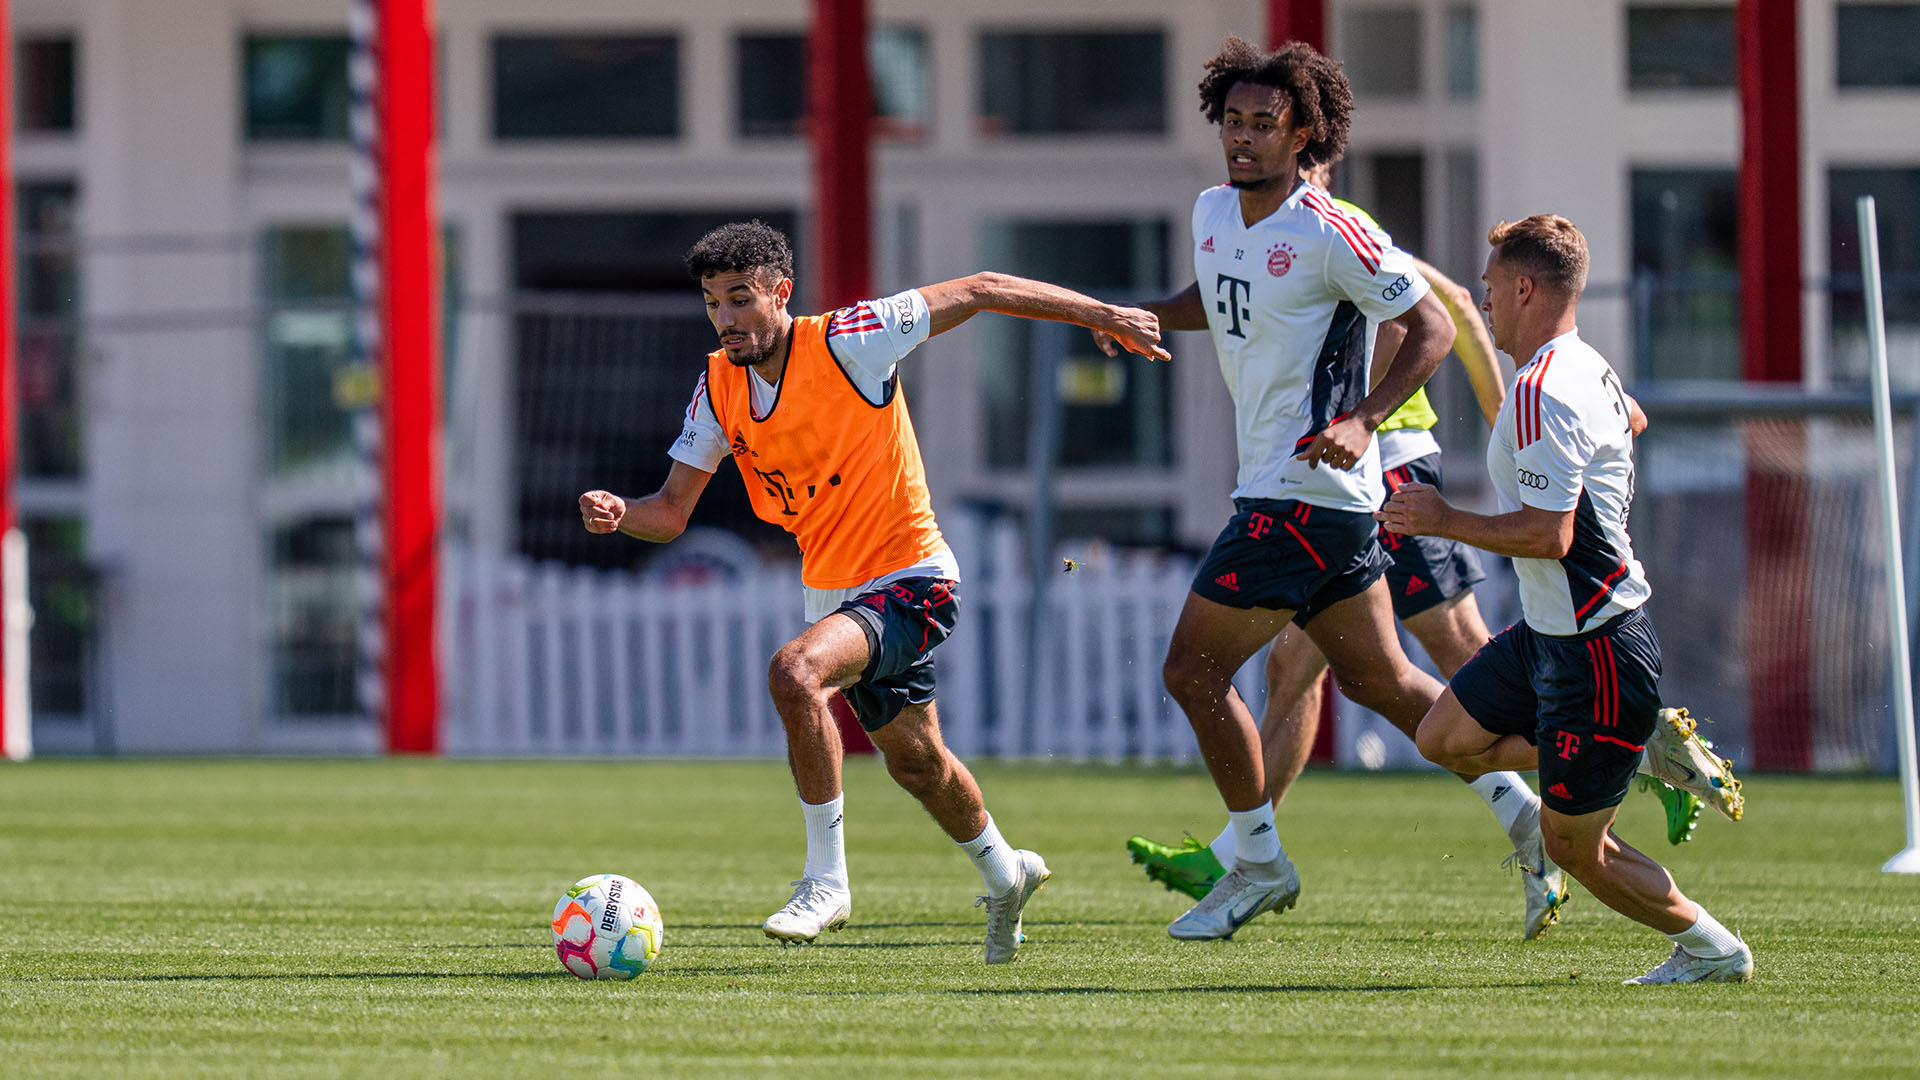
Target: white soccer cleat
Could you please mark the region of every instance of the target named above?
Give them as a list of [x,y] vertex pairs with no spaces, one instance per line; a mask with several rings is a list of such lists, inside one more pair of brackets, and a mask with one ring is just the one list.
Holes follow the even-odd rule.
[[[1243,925],[1265,911],[1290,909],[1296,903],[1301,887],[1300,876],[1284,853],[1275,864],[1253,867],[1237,862],[1195,906],[1171,923],[1168,931],[1171,937],[1182,940],[1228,939]],[[1278,875],[1256,879],[1249,874],[1249,870]]]
[[1744,801],[1740,782],[1733,774],[1731,762],[1712,753],[1711,744],[1699,736],[1697,723],[1684,708],[1661,708],[1655,729],[1648,739],[1640,770],[1674,787],[1690,792],[1731,820],[1739,821],[1743,815]]
[[1514,824],[1523,831],[1514,851],[1503,863],[1509,870],[1517,867],[1522,871],[1525,902],[1523,940],[1536,940],[1559,921],[1559,911],[1568,899],[1567,877],[1564,871],[1546,857],[1540,829],[1540,812],[1537,802],[1533,809]]
[[988,919],[984,959],[988,965],[1007,963],[1015,959],[1020,945],[1024,941],[1022,912],[1029,899],[1052,875],[1039,854],[1022,848],[1016,852],[1020,873],[1012,888],[999,896],[978,898],[975,906],[986,906]]
[[1739,951],[1726,957],[1710,958],[1695,956],[1676,945],[1671,955],[1659,965],[1644,975],[1624,980],[1622,985],[1642,985],[1702,982],[1743,982],[1751,979],[1754,969],[1753,953],[1745,943],[1741,941]]
[[835,889],[816,879],[804,878],[794,882],[795,891],[785,905],[766,920],[762,929],[769,938],[793,944],[811,944],[824,932],[837,932],[846,926],[850,917],[850,893]]

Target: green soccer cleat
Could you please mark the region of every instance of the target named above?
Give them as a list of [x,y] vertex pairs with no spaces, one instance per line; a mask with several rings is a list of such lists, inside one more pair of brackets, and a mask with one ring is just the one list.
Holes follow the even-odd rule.
[[1659,799],[1665,812],[1669,844],[1677,846],[1690,840],[1697,825],[1703,804],[1699,798],[1690,792],[1676,788],[1656,778],[1643,775],[1640,779],[1640,789],[1651,793]]
[[1205,898],[1226,872],[1209,847],[1187,833],[1180,847],[1170,847],[1136,835],[1127,840],[1127,848],[1134,862],[1143,866],[1149,879],[1162,883],[1169,891],[1179,891],[1196,900]]

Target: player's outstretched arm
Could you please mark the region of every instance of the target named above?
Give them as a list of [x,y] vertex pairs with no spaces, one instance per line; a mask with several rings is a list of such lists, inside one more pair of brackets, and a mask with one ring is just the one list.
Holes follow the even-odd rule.
[[[1206,330],[1208,326],[1202,299],[1196,282],[1177,294],[1164,300],[1143,302],[1140,307],[1159,318],[1161,332]],[[1119,356],[1120,347],[1112,336],[1099,330],[1093,330],[1095,345],[1109,356]]]
[[1413,483],[1400,486],[1374,516],[1388,531],[1404,535],[1430,535],[1456,540],[1493,553],[1513,557],[1561,559],[1570,551],[1574,530],[1575,510],[1553,511],[1523,505],[1519,510],[1496,515],[1484,515],[1452,506],[1432,485]]
[[1469,290],[1424,261],[1416,258],[1415,265],[1442,303],[1454,325],[1456,333],[1451,347],[1463,364],[1480,407],[1490,428],[1495,422],[1506,393],[1502,371],[1489,333]]
[[1105,334],[1128,351],[1164,361],[1171,357],[1160,345],[1160,322],[1150,310],[1110,305],[1070,289],[1016,276],[987,271],[918,289],[930,311],[930,335],[938,335],[957,326],[983,310],[1031,319],[1070,322]]
[[617,530],[639,539],[657,542],[670,541],[684,532],[692,511],[712,475],[676,460],[659,491],[631,502],[604,490],[589,491],[580,495],[579,504],[584,524],[589,533],[609,534]]

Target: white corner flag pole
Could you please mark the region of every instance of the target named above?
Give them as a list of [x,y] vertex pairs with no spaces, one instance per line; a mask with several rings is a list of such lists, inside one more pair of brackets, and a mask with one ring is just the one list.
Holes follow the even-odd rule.
[[1894,465],[1890,392],[1874,197],[1862,196],[1856,202],[1871,360],[1873,408],[1877,440],[1884,538],[1888,555],[1883,564],[1886,573],[1888,613],[1892,644],[1893,708],[1905,809],[1907,846],[1883,865],[1883,873],[1920,873],[1920,775],[1917,775],[1912,682],[1903,566]]

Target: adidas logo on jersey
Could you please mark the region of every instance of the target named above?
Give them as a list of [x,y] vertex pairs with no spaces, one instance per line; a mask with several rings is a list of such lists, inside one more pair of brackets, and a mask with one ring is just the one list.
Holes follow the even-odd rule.
[[1550,793],[1561,799],[1570,799],[1570,792],[1563,783],[1556,783],[1548,789]]
[[1215,579],[1215,584],[1232,591],[1236,592],[1240,591],[1237,581],[1237,573],[1231,572],[1220,576]]
[[1199,251],[1210,253],[1215,251],[1214,238],[1209,235],[1200,247]]
[[1404,595],[1412,595],[1428,588],[1431,584],[1416,576],[1411,576],[1405,590]]

